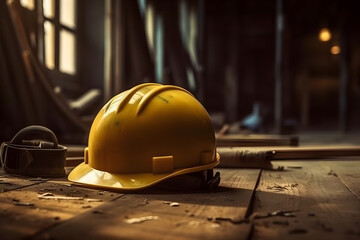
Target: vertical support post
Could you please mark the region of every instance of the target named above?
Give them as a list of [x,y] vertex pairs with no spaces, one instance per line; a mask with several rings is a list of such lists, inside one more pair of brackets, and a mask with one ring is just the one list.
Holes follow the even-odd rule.
[[339,131],[341,132],[345,132],[347,127],[347,96],[349,77],[349,67],[348,48],[346,30],[346,25],[344,22],[344,18],[341,25],[340,44],[340,50],[341,48],[340,57],[340,63],[339,96]]
[[107,0],[104,2],[105,6],[105,10],[104,31],[104,82],[104,101],[106,102],[112,96],[111,89],[111,59],[112,53],[111,55],[112,50],[111,46],[112,41],[110,40],[112,39],[111,34],[111,0]]
[[281,132],[282,118],[282,76],[281,72],[282,68],[282,37],[283,25],[282,0],[276,0],[276,18],[275,51],[275,64],[274,68],[275,76],[275,90],[274,115],[275,130],[278,134]]
[[105,48],[104,52],[105,56],[104,67],[104,100],[107,101],[116,93],[124,89],[125,82],[125,77],[124,68],[125,60],[124,62],[125,52],[125,36],[124,38],[125,29],[123,12],[124,2],[123,0],[113,1],[115,0],[105,0],[105,19],[104,23],[105,27],[104,33],[105,37]]
[[206,23],[205,0],[198,0],[197,17],[197,24],[198,34],[196,43],[196,47],[198,55],[198,69],[196,69],[197,79],[198,80],[196,88],[198,89],[197,94],[198,92],[197,97],[200,102],[204,103],[205,87],[205,73],[206,69],[205,62],[206,57],[205,56],[206,52],[205,47],[206,49],[206,41],[205,43],[206,37]]
[[113,84],[112,95],[124,89],[125,85],[125,66],[124,68],[125,62],[125,33],[124,6],[125,2],[122,0],[117,1],[113,1],[114,6],[112,6],[111,13],[113,17],[115,24],[111,24],[111,28],[112,34],[110,35],[114,36],[114,43],[112,44],[114,47],[112,52],[114,53],[112,66],[113,70],[112,74],[113,74],[112,82]]

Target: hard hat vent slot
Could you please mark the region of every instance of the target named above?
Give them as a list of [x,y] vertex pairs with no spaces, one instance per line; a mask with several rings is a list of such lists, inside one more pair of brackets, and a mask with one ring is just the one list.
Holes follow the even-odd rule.
[[174,170],[173,157],[174,156],[158,156],[152,158],[153,172],[155,174],[166,173],[171,172]]
[[118,106],[117,112],[119,112],[125,107],[136,92],[145,87],[150,86],[157,86],[160,84],[152,83],[144,83],[132,88],[131,90],[127,91],[127,92],[123,99],[121,100],[119,105]]
[[150,90],[141,100],[138,106],[137,111],[137,115],[138,115],[144,110],[147,105],[151,100],[152,99],[160,93],[169,90],[177,90],[185,92],[192,96],[193,96],[191,93],[184,89],[176,86],[168,85],[161,85],[157,87]]

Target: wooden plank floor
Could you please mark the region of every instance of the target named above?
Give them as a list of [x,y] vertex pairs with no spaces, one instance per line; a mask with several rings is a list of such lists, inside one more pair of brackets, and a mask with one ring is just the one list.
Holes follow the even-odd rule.
[[[274,166],[281,165],[284,170],[233,169],[218,169],[221,173],[221,184],[217,192],[211,193],[182,188],[173,189],[158,186],[139,192],[132,193],[114,192],[80,187],[69,182],[64,178],[54,179],[26,178],[0,173],[0,239],[71,239],[75,236],[88,239],[305,239],[360,239],[360,158],[351,158],[350,157],[316,161],[286,161],[273,162]],[[128,220],[147,217],[148,221],[132,224]],[[179,206],[170,206],[175,201]],[[51,199],[41,199],[46,195]]]

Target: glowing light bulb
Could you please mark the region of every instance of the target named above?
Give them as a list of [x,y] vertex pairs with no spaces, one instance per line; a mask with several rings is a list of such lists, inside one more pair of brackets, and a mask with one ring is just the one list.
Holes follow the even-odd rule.
[[340,53],[341,51],[340,47],[337,45],[333,45],[335,46],[332,46],[330,50],[331,54],[332,54],[336,55]]
[[322,29],[321,29],[319,33],[319,37],[320,41],[326,42],[330,40],[331,38],[331,34],[329,30],[330,29],[324,28]]

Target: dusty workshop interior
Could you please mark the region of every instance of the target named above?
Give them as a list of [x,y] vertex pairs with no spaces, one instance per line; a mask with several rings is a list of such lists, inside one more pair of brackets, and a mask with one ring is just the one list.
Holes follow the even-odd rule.
[[0,124],[1,161],[0,180],[0,239],[247,239],[360,239],[360,2],[349,0],[173,0],[0,0]]

